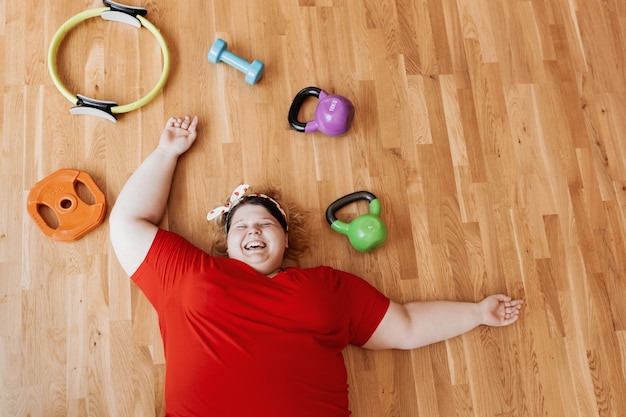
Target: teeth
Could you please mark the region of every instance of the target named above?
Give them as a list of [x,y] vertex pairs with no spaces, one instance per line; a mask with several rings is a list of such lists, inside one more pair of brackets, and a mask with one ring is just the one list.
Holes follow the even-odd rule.
[[265,246],[264,242],[254,241],[246,244],[244,247],[246,250],[253,249],[264,248]]

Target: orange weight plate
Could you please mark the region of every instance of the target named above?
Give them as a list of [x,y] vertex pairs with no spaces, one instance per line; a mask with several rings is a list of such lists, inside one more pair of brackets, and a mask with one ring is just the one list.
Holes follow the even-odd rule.
[[[54,240],[63,241],[71,241],[76,240],[95,228],[103,221],[106,210],[105,196],[87,173],[72,169],[60,169],[33,186],[28,196],[27,207],[28,212],[35,222],[45,235]],[[46,206],[53,211],[58,220],[58,225],[55,229],[49,225],[40,213],[40,206]],[[83,184],[94,197],[94,204],[88,204],[80,198],[76,191],[77,182]]]

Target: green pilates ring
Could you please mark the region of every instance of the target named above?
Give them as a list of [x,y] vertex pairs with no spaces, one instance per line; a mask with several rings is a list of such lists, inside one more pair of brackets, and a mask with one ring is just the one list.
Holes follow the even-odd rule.
[[[148,13],[145,9],[122,5],[108,0],[103,1],[108,7],[87,10],[77,14],[65,22],[57,31],[53,37],[48,52],[48,69],[55,86],[70,102],[77,106],[69,110],[73,114],[90,114],[105,118],[113,122],[117,120],[115,115],[129,112],[138,109],[151,101],[164,87],[170,72],[170,60],[169,51],[165,40],[158,29],[143,16]],[[145,96],[130,104],[120,105],[114,102],[92,99],[79,95],[74,95],[63,85],[58,74],[56,60],[59,47],[68,33],[79,24],[88,19],[99,16],[106,20],[111,20],[131,25],[139,28],[143,25],[153,34],[160,44],[163,60],[163,69],[160,78],[155,86]]]

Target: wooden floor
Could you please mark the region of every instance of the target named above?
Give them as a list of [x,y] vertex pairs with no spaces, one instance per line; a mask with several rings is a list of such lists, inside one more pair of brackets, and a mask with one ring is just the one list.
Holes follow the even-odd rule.
[[[344,352],[349,374],[351,408],[355,417],[412,416],[626,417],[626,3],[622,0],[215,0],[125,2],[148,9],[147,19],[160,29],[170,48],[172,69],[164,91],[143,108],[119,116],[117,124],[92,116],[69,115],[70,102],[55,88],[47,68],[47,51],[54,33],[66,20],[85,10],[104,6],[96,1],[7,1],[0,2],[0,141],[0,416],[163,416],[164,357],[154,310],[118,265],[108,240],[108,220],[76,242],[59,242],[46,237],[26,212],[28,193],[36,183],[62,167],[86,171],[106,195],[108,213],[125,181],[156,144],[165,121],[170,115],[198,114],[201,119],[197,144],[180,161],[164,226],[183,234],[204,249],[209,247],[205,213],[241,182],[279,187],[284,195],[317,213],[311,233],[314,248],[301,265],[327,264],[359,274],[397,301],[438,299],[477,300],[495,291],[526,299],[520,322],[505,329],[481,328],[447,342],[408,352],[372,352],[350,347]],[[159,46],[150,31],[95,18],[81,23],[64,39],[57,56],[60,78],[71,92],[127,105],[142,97],[156,84],[162,69]],[[324,210],[335,198],[363,188],[378,195],[389,232],[387,244],[372,254],[359,253],[325,223]],[[299,133],[290,129],[286,116],[295,93],[308,85],[348,97],[357,109],[353,126],[343,138]],[[216,37],[224,38],[232,51],[248,60],[259,59],[267,64],[263,79],[251,87],[233,67],[208,63],[207,52]],[[347,221],[367,209],[358,202],[340,213]],[[310,120],[315,105],[308,100],[300,118]]]

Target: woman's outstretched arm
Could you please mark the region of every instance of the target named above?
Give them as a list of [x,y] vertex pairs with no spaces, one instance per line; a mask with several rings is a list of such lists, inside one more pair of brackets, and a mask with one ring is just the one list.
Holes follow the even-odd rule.
[[462,334],[471,330],[480,325],[499,326],[507,326],[517,321],[523,300],[513,300],[506,295],[498,294],[488,297],[477,303],[466,302],[444,301],[411,302],[404,304],[397,303],[392,301],[387,312],[371,337],[363,347],[369,349],[413,349],[448,339]]
[[169,195],[174,172],[178,161],[178,157],[188,150],[196,139],[196,129],[199,118],[186,116],[185,118],[170,118],[167,123],[161,135],[158,146],[142,163],[125,184],[120,193],[110,215],[110,231],[111,241],[119,262],[125,271],[130,275],[134,273],[143,261],[152,243],[157,232],[158,225],[163,216]]

